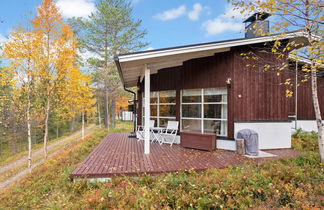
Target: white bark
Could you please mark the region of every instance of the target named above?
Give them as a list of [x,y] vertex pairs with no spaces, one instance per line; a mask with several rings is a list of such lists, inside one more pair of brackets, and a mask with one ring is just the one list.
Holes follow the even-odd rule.
[[100,108],[99,101],[98,103],[98,109],[97,107],[98,111],[97,109],[98,113],[98,122],[100,128],[101,126],[101,121]]
[[43,145],[44,151],[44,157],[46,160],[48,155],[47,151],[47,147],[48,135],[48,125],[49,117],[50,103],[50,99],[48,96],[48,98],[45,110],[45,123],[44,121],[45,126],[44,141],[43,139],[44,143],[44,147]]
[[[324,163],[324,126],[322,120],[321,112],[319,102],[318,95],[317,74],[317,69],[313,66],[315,66],[314,58],[316,57],[314,53],[315,53],[311,48],[310,53],[310,57],[312,62],[311,65],[311,85],[312,97],[315,115],[316,122],[318,130],[318,141],[320,157],[321,162]],[[312,31],[308,29],[308,41],[309,43],[313,43],[313,38]],[[306,1],[306,12],[305,16],[309,19],[309,10],[308,12],[309,7],[309,3],[310,2]],[[309,29],[310,27],[309,26],[311,25],[309,21],[307,21],[307,27],[305,28]]]
[[312,96],[315,114],[316,121],[318,129],[318,138],[319,150],[322,164],[324,161],[324,128],[321,116],[321,112],[319,104],[317,86],[317,72],[314,70],[312,70],[311,75],[311,82]]
[[85,133],[84,134],[85,130],[85,118],[84,120],[85,116],[84,118],[84,112],[82,112],[82,132],[81,130],[82,134],[82,139],[84,139]]
[[27,127],[28,143],[28,167],[30,170],[31,172],[32,166],[32,147],[31,130],[31,123],[30,110],[31,106],[30,97],[30,83],[28,83],[27,100],[28,100],[27,104],[27,108],[26,112],[27,116]]

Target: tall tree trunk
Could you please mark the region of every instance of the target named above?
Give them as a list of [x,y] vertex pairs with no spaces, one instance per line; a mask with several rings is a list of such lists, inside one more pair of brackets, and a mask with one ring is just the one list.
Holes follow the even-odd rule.
[[98,122],[100,128],[101,126],[101,121],[100,108],[99,99],[98,101],[98,106],[97,110],[98,114]]
[[[311,83],[312,97],[315,115],[317,127],[318,129],[318,141],[320,157],[320,161],[324,164],[324,126],[322,120],[321,112],[319,104],[318,95],[317,74],[317,68],[315,68],[315,63],[314,59],[316,58],[316,54],[312,48],[315,46],[310,46],[309,52],[312,63],[311,64]],[[306,0],[305,3],[306,6],[305,17],[308,18],[306,24],[306,29],[308,37],[308,41],[311,45],[314,41],[313,36],[311,29],[311,21],[310,23],[311,18],[309,12],[309,0]]]
[[86,113],[82,112],[82,139],[84,139],[85,133],[84,134],[85,130],[85,114]]
[[72,120],[71,125],[71,132],[74,132],[75,130],[76,124],[76,120],[75,116]]
[[311,77],[311,82],[312,96],[315,114],[318,131],[318,138],[319,150],[322,164],[324,161],[324,126],[322,122],[320,106],[319,105],[318,95],[317,84],[317,72],[313,69],[312,68]]
[[57,121],[56,126],[56,139],[60,138],[59,137],[59,123]]
[[28,167],[31,173],[32,161],[32,146],[31,129],[31,123],[30,110],[31,106],[30,97],[30,90],[28,90],[27,97],[28,102],[27,103],[27,112],[26,110],[27,118],[27,128],[28,144]]
[[104,108],[104,120],[105,128],[108,129],[109,129],[109,93],[107,81],[105,81],[105,93]]
[[48,133],[48,125],[49,117],[50,103],[50,99],[49,96],[46,104],[45,113],[45,121],[44,125],[45,123],[44,134],[44,157],[46,160],[48,155],[47,153],[47,149]]
[[111,115],[112,128],[113,127],[115,127],[116,123],[116,100],[113,96],[112,100]]

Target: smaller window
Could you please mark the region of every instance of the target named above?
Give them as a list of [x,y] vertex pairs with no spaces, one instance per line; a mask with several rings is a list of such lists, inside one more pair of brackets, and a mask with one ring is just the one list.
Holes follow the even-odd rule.
[[201,101],[201,89],[190,89],[188,90],[183,90],[182,93],[182,103],[200,103]]
[[159,96],[160,96],[159,100],[160,99],[159,103],[161,104],[162,103],[176,103],[176,92],[174,91],[160,91]]
[[201,120],[197,119],[182,119],[182,130],[187,131],[201,132]]
[[201,105],[199,104],[183,104],[182,107],[182,117],[189,118],[200,118],[201,116]]
[[176,106],[174,105],[160,105],[159,107],[160,111],[160,115],[158,116],[165,117],[176,117]]
[[204,120],[204,132],[207,133],[216,133],[218,135],[222,136],[226,136],[227,134],[227,121],[225,120]]
[[150,102],[151,104],[155,104],[158,103],[158,92],[151,92],[150,95]]
[[204,101],[205,103],[212,102],[227,102],[227,89],[225,88],[207,88],[209,89],[204,89]]

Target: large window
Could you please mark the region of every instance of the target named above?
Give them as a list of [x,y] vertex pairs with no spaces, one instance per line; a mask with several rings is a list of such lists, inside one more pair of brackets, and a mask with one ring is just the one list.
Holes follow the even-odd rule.
[[[151,120],[155,120],[156,122],[155,126],[159,126],[162,127],[166,126],[168,121],[171,120],[175,120],[176,118],[176,92],[175,90],[172,90],[168,91],[151,92],[150,95]],[[144,101],[144,93],[143,96],[143,125],[144,123],[144,116],[145,118],[144,106],[145,102]]]
[[198,89],[182,90],[181,117],[181,126],[182,130],[194,131],[198,132],[207,133],[215,133],[220,136],[227,136],[227,88],[210,88],[208,89]]

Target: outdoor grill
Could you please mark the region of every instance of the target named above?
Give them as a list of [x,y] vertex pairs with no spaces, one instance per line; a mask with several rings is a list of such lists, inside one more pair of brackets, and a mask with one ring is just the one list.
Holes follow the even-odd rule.
[[256,156],[258,156],[259,152],[259,148],[258,133],[250,129],[242,129],[244,130],[240,130],[237,135],[237,139],[244,139],[244,141],[245,151],[247,155]]

